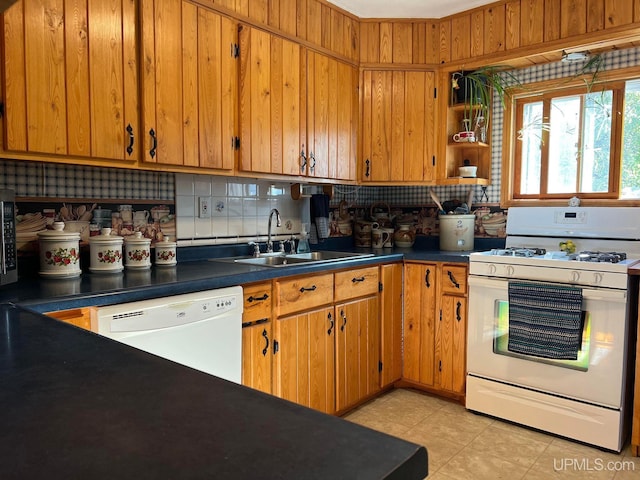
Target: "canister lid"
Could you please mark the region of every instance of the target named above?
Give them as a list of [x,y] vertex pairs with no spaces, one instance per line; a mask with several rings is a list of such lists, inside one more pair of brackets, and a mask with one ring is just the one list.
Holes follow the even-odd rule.
[[53,230],[44,230],[37,233],[38,237],[43,239],[50,240],[80,240],[80,232],[75,232],[63,231],[65,226],[65,222],[54,222],[52,225]]
[[155,242],[155,246],[158,247],[163,248],[167,248],[176,247],[176,242],[171,241],[171,237],[167,235],[165,235],[162,241]]
[[129,245],[140,245],[149,246],[151,242],[151,239],[144,237],[140,231],[136,231],[133,235],[130,235],[124,238],[124,242]]
[[101,229],[100,234],[101,235],[97,235],[89,237],[89,242],[92,243],[97,243],[95,244],[101,243],[122,244],[123,240],[123,237],[116,235],[111,235],[112,228],[105,227]]

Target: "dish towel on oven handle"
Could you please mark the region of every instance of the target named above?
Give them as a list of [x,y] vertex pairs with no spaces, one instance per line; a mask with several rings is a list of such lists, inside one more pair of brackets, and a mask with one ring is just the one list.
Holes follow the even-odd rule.
[[515,353],[553,359],[575,360],[582,343],[583,320],[582,309],[582,290],[576,287],[522,282],[509,282],[508,288],[509,312],[509,331],[508,350]]

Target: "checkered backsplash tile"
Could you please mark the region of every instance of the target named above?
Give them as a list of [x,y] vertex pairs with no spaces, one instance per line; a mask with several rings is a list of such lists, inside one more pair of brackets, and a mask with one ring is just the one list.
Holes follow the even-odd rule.
[[47,163],[6,160],[0,160],[0,188],[14,189],[17,196],[63,198],[129,199],[173,201],[175,196],[174,187],[174,175],[170,173],[70,165]]

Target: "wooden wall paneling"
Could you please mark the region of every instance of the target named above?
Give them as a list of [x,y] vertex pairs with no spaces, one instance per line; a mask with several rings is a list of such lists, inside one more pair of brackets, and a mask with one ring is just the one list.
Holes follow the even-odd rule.
[[605,0],[605,13],[606,21],[605,28],[630,24],[633,20],[633,0]]
[[2,118],[4,129],[4,145],[9,150],[27,150],[28,139],[27,135],[26,78],[25,66],[24,7],[24,2],[20,0],[3,13],[3,37],[5,53],[4,60],[4,98],[6,111]]
[[[27,108],[27,118],[29,127],[28,150],[61,155],[67,153],[67,125],[66,120],[67,104],[65,92],[64,43],[64,9],[63,0],[44,0],[40,2],[26,1],[24,8],[25,32],[28,32],[25,43],[25,68],[28,78],[40,78],[42,83],[27,82],[26,88]],[[43,88],[44,84],[49,88]]]
[[406,78],[409,73],[401,71],[392,71],[392,83],[391,123],[390,154],[386,160],[389,164],[390,180],[395,181],[402,181],[404,174],[404,165],[405,161],[399,161],[405,158],[406,154],[404,147],[404,139],[407,128],[406,123],[407,119],[405,114],[407,94],[412,96],[413,92],[407,92],[407,83]]
[[251,19],[264,24],[269,25],[269,0],[250,0],[249,2],[248,15]]
[[396,22],[393,24],[392,51],[392,55],[393,63],[411,63],[413,56],[412,48],[413,34],[412,23]]
[[360,28],[360,61],[363,63],[380,63],[380,22],[362,22]]
[[521,17],[520,0],[516,0],[505,3],[505,50],[511,50],[520,47],[521,29],[520,21]]
[[[93,15],[103,15],[105,5],[101,2],[91,2],[88,6],[86,0],[65,0],[65,37],[66,51],[65,58],[67,99],[69,99],[67,115],[68,137],[67,141],[69,155],[91,156],[92,114],[103,115],[95,119],[102,122],[101,128],[106,128],[106,137],[101,140],[108,146],[113,133],[113,126],[106,120],[111,117],[111,110],[103,103],[109,101],[108,95],[104,95],[104,89],[109,85],[101,83],[109,81],[108,73],[109,62],[101,62],[101,55],[109,56],[110,45],[103,42],[113,26],[106,23],[107,15],[103,31],[98,31],[89,46],[88,19],[89,11]],[[90,102],[92,96],[88,95],[87,86],[90,86],[93,96],[97,93],[100,98],[93,99],[97,103],[98,112],[92,112]],[[95,82],[90,82],[89,68],[90,64],[90,45],[91,47],[91,57],[92,74],[95,74]],[[122,156],[121,143],[110,145],[117,149],[118,155]],[[102,92],[95,92],[96,87]]]
[[439,63],[445,63],[451,61],[451,20],[444,20],[440,22],[439,42]]
[[306,40],[317,45],[322,45],[322,4],[317,0],[307,0],[307,33]]
[[[199,139],[200,115],[203,113],[199,103],[201,95],[206,98],[202,99],[207,102],[206,96],[200,92],[199,75],[199,61],[207,62],[207,58],[200,58],[199,54],[199,29],[205,27],[199,20],[199,14],[197,6],[188,2],[182,2],[182,83],[183,87],[182,94],[182,127],[184,136],[183,165],[188,166],[198,166],[200,155],[200,141],[205,139]],[[200,32],[204,36],[206,32]]]
[[424,108],[415,108],[416,105],[425,106],[426,86],[426,72],[406,72],[405,103],[409,108],[405,108],[404,136],[404,157],[403,166],[404,164],[403,180],[408,181],[423,181],[425,157],[426,153],[425,147],[426,134],[425,113]]
[[299,38],[307,40],[307,0],[296,0],[296,34]]
[[327,49],[331,49],[331,22],[332,10],[329,6],[322,4],[321,7],[321,41],[320,46]]
[[484,35],[484,40],[485,54],[489,54],[504,51],[505,49],[505,4],[497,4],[484,9],[484,18],[485,22]]
[[345,16],[341,13],[334,9],[330,9],[330,14],[330,48],[332,51],[342,55],[347,55],[348,47],[348,43],[345,43],[345,36],[344,36],[346,28],[345,21]]
[[521,34],[520,43],[522,47],[526,46],[535,45],[543,42],[544,36],[545,4],[545,0],[521,0],[520,4],[521,20],[521,26],[520,30]]
[[635,24],[636,23],[640,22],[640,0],[635,0],[633,1],[634,7],[633,20]]
[[217,5],[227,9],[231,11],[237,11],[236,8],[236,0],[211,0],[214,5]]
[[249,17],[249,7],[250,1],[254,1],[252,0],[235,0],[235,10],[238,14],[243,15],[247,17]]
[[587,0],[561,0],[561,8],[560,17],[561,21],[560,30],[561,38],[565,38],[578,35],[583,35],[586,31],[586,10]]
[[548,42],[559,39],[561,34],[560,20],[561,10],[561,0],[544,0],[544,41]]
[[484,10],[479,9],[472,12],[470,18],[470,52],[471,58],[475,58],[484,54]]
[[471,14],[460,16],[458,16],[451,19],[451,61],[466,59],[470,58],[471,53],[471,38],[470,34],[471,28]]
[[394,25],[390,22],[380,22],[380,34],[379,47],[380,51],[379,56],[379,63],[393,63],[393,31]]
[[280,10],[281,0],[267,0],[268,4],[267,6],[268,10],[267,19],[268,17],[268,25],[276,29],[281,29],[280,20],[281,20],[280,15]]
[[412,56],[411,63],[418,64],[422,64],[427,63],[426,57],[427,43],[426,30],[427,26],[425,22],[414,22],[412,25]]
[[133,153],[126,152],[129,142],[125,141],[122,146],[124,159],[140,160],[140,122],[139,69],[139,42],[138,38],[139,30],[138,8],[140,3],[136,0],[123,0],[123,56],[124,118],[125,130],[130,124],[134,137]]
[[435,64],[439,63],[440,57],[440,26],[439,22],[434,22],[426,24],[426,41],[425,62],[429,64]]
[[349,45],[348,56],[351,60],[359,62],[360,60],[360,22],[352,18],[348,18],[348,24],[346,40]]
[[603,30],[605,27],[605,4],[604,0],[587,0],[586,25],[586,32],[593,32]]

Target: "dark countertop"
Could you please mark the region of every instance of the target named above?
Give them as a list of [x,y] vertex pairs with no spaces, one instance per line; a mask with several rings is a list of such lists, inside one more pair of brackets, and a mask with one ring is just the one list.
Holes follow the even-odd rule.
[[[355,268],[376,264],[407,260],[416,261],[468,262],[469,251],[455,252],[438,250],[433,241],[409,248],[381,249],[352,248],[352,241],[349,237],[345,239],[337,239],[324,245],[325,250],[370,253],[374,256],[332,263],[300,265],[277,268],[255,266],[215,260],[224,257],[249,254],[249,247],[245,245],[221,248],[211,247],[182,247],[178,249],[178,263],[175,267],[155,266],[148,270],[126,270],[122,273],[114,274],[91,273],[84,270],[81,276],[73,279],[43,278],[37,275],[38,265],[19,266],[20,278],[18,282],[0,287],[0,303],[14,303],[41,313],[52,311],[129,302],[238,285],[285,276],[301,275],[341,268]],[[496,240],[503,243],[505,239],[483,239],[489,242],[483,242],[476,239],[476,251],[489,249],[495,246]],[[82,266],[89,264],[81,258]]]
[[2,383],[0,402],[2,431],[0,435],[0,461],[5,479],[79,479],[174,478],[257,479],[423,479],[427,474],[427,451],[422,447],[357,425],[226,381],[180,365],[15,306],[0,305],[0,364]]

